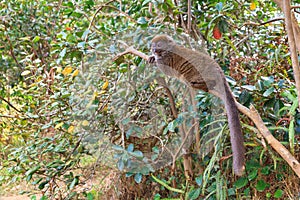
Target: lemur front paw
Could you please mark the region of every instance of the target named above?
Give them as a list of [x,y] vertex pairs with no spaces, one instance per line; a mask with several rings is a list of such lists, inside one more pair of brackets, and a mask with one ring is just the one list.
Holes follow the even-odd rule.
[[148,63],[153,64],[155,63],[155,56],[151,55],[153,56],[149,56],[148,61]]

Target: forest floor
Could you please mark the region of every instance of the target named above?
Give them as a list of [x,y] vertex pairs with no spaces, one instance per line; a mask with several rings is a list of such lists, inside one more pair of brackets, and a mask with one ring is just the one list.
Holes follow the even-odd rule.
[[[25,195],[18,195],[16,196],[10,196],[4,197],[0,197],[0,200],[30,200],[30,197],[29,197]],[[38,199],[39,199],[38,195],[37,198]]]

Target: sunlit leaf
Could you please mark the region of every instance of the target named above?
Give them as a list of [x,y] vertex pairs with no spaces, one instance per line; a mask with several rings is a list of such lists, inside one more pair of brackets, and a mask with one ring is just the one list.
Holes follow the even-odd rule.
[[40,37],[39,36],[35,36],[32,41],[33,43],[37,43],[40,39]]
[[31,73],[31,71],[27,70],[26,70],[22,72],[21,75],[21,76],[25,76]]
[[71,73],[73,69],[71,68],[73,67],[68,67],[64,68],[64,70],[62,72],[62,74],[66,76],[67,75]]
[[73,133],[73,132],[75,128],[75,127],[71,125],[68,129],[68,131],[67,129],[68,133]]
[[64,125],[64,122],[61,122],[55,126],[55,129],[57,129]]
[[77,69],[73,72],[72,77],[76,77],[79,73],[79,70]]
[[103,90],[107,89],[107,88],[109,84],[110,83],[106,80],[102,86],[101,90],[102,89]]
[[252,11],[256,9],[256,2],[252,1],[250,5],[250,10]]
[[83,126],[88,126],[89,124],[90,123],[86,120],[85,119],[82,123]]

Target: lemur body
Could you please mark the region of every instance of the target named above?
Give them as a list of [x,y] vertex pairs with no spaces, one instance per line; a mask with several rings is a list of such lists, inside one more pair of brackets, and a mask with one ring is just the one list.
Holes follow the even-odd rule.
[[195,89],[199,89],[213,94],[219,97],[223,100],[227,114],[233,155],[233,166],[235,174],[241,176],[244,170],[245,157],[244,155],[245,151],[243,141],[244,141],[240,123],[238,110],[233,96],[222,70],[216,62],[211,57],[206,54],[195,51],[176,44],[176,42],[170,37],[166,35],[160,35],[152,38],[151,48],[153,55],[149,57],[149,63],[155,63],[162,72],[169,76],[175,77],[179,79],[189,86]]

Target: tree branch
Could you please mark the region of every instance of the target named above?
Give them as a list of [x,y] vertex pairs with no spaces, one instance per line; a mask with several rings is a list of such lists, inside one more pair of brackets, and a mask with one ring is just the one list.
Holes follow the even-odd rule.
[[241,112],[250,118],[254,123],[260,132],[273,149],[286,161],[297,175],[299,178],[300,176],[300,166],[299,161],[297,161],[293,155],[273,136],[265,125],[263,121],[257,111],[252,104],[249,109],[237,102],[236,103],[236,104],[240,112]]
[[288,40],[290,49],[292,64],[293,69],[294,73],[295,83],[297,91],[298,99],[298,105],[300,109],[300,74],[298,58],[296,47],[295,39],[293,30],[293,26],[291,16],[290,4],[290,0],[285,0],[283,4],[283,9],[285,17],[286,30],[288,35]]
[[[298,51],[300,52],[300,28],[298,24],[297,20],[294,14],[295,13],[291,13],[292,23],[294,37],[296,40],[296,46]],[[283,12],[284,10],[283,6],[285,1],[281,0],[273,0],[279,7]]]

